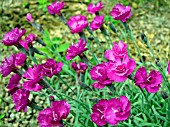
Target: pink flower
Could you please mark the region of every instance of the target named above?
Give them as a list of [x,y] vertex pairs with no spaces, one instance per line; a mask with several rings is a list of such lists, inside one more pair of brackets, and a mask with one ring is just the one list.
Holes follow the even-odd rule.
[[9,82],[7,87],[8,91],[11,95],[14,93],[16,93],[14,92],[20,88],[17,87],[21,84],[19,83],[21,79],[21,78],[22,77],[17,74],[13,74],[15,75],[12,75]]
[[102,89],[107,85],[111,84],[113,81],[113,80],[108,79],[107,73],[107,69],[108,63],[104,62],[106,63],[98,64],[98,65],[93,67],[90,71],[90,75],[92,79],[98,81],[94,83],[93,82],[92,86],[98,89]]
[[101,28],[102,25],[104,21],[104,15],[98,16],[98,14],[90,24],[90,29],[91,27],[92,31],[94,31],[100,28]]
[[128,76],[129,75],[133,72],[136,66],[136,62],[132,59],[128,58],[127,54],[126,56],[125,54],[124,58],[118,58],[113,62],[109,62],[109,65],[107,67],[107,74],[109,79],[112,80],[116,81],[117,82],[122,82],[126,80]]
[[99,126],[105,126],[103,125],[107,124],[107,122],[104,116],[104,112],[108,104],[108,100],[99,100],[97,104],[93,105],[92,110],[92,114],[90,116],[92,121]]
[[128,52],[127,49],[128,45],[121,41],[120,40],[118,44],[115,42],[114,41],[113,46],[112,50],[106,50],[105,55],[105,56],[108,60],[115,61],[115,60],[118,56],[118,58],[123,58],[126,54],[127,56]]
[[27,58],[27,57],[24,53],[20,52],[19,53],[15,55],[15,66],[24,66],[25,62]]
[[27,21],[31,23],[34,22],[34,19],[33,19],[31,14],[29,13],[27,13],[26,18]]
[[33,68],[28,68],[28,70],[24,73],[23,77],[27,79],[28,80],[24,82],[23,85],[24,89],[31,91],[32,91],[36,92],[41,90],[43,87],[39,84],[43,78],[43,70],[42,65],[38,65],[37,67],[35,64]]
[[8,76],[10,73],[16,71],[15,62],[15,56],[16,55],[12,54],[11,55],[9,58],[5,58],[2,62],[2,64],[0,66],[0,72],[4,78],[5,77]]
[[88,26],[88,22],[86,16],[81,15],[78,15],[74,16],[70,17],[70,18],[67,22],[67,24],[69,27],[72,34],[77,33],[79,33],[83,31],[83,29],[87,27]]
[[20,45],[22,45],[27,51],[29,46],[30,47],[34,44],[32,42],[36,40],[38,38],[33,34],[31,33],[25,37],[25,41],[21,40],[19,41]]
[[117,4],[112,8],[112,12],[111,10],[110,15],[116,20],[121,20],[122,22],[126,22],[126,20],[130,18],[132,15],[131,11],[131,7],[129,6],[124,6],[121,4]]
[[5,77],[8,76],[11,72],[15,72],[17,70],[17,66],[23,66],[26,60],[26,55],[21,52],[19,53],[15,55],[16,54],[11,54],[9,58],[5,58],[2,62],[2,64],[0,66],[0,72],[4,78]]
[[55,101],[51,102],[51,108],[47,108],[39,112],[38,121],[39,125],[42,127],[49,127],[58,126],[62,126],[61,121],[62,119],[66,119],[70,111],[70,106],[67,101],[63,100],[59,100],[61,101]]
[[28,100],[30,92],[24,89],[18,89],[12,96],[13,104],[14,102],[16,111],[22,111],[22,109],[25,113],[27,110],[27,106],[29,103],[29,98]]
[[167,70],[170,75],[170,61],[168,62],[168,66]]
[[99,126],[104,126],[106,124],[117,125],[120,121],[124,121],[124,120],[128,119],[129,115],[130,117],[130,112],[131,106],[130,102],[126,96],[122,96],[121,95],[120,100],[117,98],[113,98],[109,100],[99,100],[97,104],[95,104],[92,108],[92,114],[90,116],[92,121],[98,125]]
[[98,12],[99,11],[104,8],[103,3],[102,2],[98,2],[95,6],[95,4],[89,4],[87,9],[90,14],[94,14]]
[[151,71],[147,77],[147,73],[145,67],[142,67],[138,69],[136,73],[134,78],[135,80],[135,84],[141,88],[141,89],[145,89],[144,88],[148,91],[146,92],[153,93],[154,93],[158,91],[160,87],[160,85],[162,82],[162,76],[160,72],[159,71],[151,70]]
[[17,29],[19,28],[15,28],[5,34],[3,39],[2,42],[4,45],[9,46],[15,45],[15,46],[19,44],[19,41],[25,33],[26,31],[27,30]]
[[86,47],[85,49],[86,43],[81,37],[78,41],[78,43],[75,43],[73,44],[67,49],[66,60],[70,60],[74,58],[76,56],[81,54],[88,49]]
[[50,14],[54,14],[61,15],[61,12],[60,11],[64,8],[65,4],[66,3],[62,2],[57,1],[55,2],[54,2],[50,5],[47,7],[48,11]]
[[120,121],[124,121],[124,120],[128,119],[129,115],[130,117],[130,112],[131,106],[130,102],[126,96],[121,96],[119,101],[117,98],[112,98],[112,99],[108,101],[108,104],[105,110],[104,111],[104,116],[106,120],[109,124],[113,125],[113,126],[118,124]]
[[53,59],[47,59],[46,63],[42,64],[43,70],[44,75],[50,77],[50,78],[54,75],[58,74],[62,69],[63,63],[62,62],[58,62],[58,63]]
[[85,63],[81,62],[78,64],[76,62],[72,62],[71,65],[71,66],[75,71],[79,71],[82,72],[86,71],[86,70],[88,67]]
[[90,75],[93,81],[94,80],[101,81],[105,81],[107,77],[106,63],[101,63],[103,64],[99,64],[96,66],[92,67],[92,69],[90,71]]

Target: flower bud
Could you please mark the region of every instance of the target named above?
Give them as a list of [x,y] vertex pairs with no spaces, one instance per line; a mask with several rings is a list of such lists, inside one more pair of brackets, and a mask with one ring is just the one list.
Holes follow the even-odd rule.
[[146,45],[148,42],[146,35],[143,33],[141,33],[141,38]]
[[34,19],[33,19],[31,14],[29,13],[27,13],[26,18],[27,21],[31,23],[34,22]]
[[111,22],[107,23],[109,24],[109,27],[115,34],[117,31],[113,23]]

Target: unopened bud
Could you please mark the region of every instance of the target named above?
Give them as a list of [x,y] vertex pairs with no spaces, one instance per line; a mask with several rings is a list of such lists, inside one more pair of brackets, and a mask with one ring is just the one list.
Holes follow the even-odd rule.
[[49,99],[51,102],[54,101],[54,96],[51,95],[50,94]]
[[168,97],[167,93],[165,91],[161,91],[161,95],[163,99],[167,99]]
[[115,33],[117,33],[117,31],[113,23],[111,22],[108,23],[111,30]]
[[148,43],[146,35],[143,33],[141,33],[141,38],[146,45]]
[[159,59],[154,60],[156,61],[156,65],[159,67],[161,67],[161,63],[160,63]]

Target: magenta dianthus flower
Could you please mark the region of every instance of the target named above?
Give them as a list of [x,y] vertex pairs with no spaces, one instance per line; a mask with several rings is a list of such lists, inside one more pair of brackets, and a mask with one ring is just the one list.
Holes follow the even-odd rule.
[[11,54],[9,58],[5,58],[2,62],[0,66],[0,72],[4,78],[5,77],[8,76],[10,73],[16,71],[15,60],[15,55],[13,54]]
[[50,14],[54,14],[61,15],[61,12],[60,11],[64,8],[65,4],[66,3],[62,2],[57,1],[55,2],[54,2],[50,5],[47,7],[48,11]]
[[104,112],[108,104],[108,100],[99,100],[97,104],[93,105],[92,110],[92,114],[90,116],[92,121],[98,125],[99,126],[105,126],[103,125],[107,124],[107,122],[104,116]]
[[129,115],[130,117],[130,112],[131,106],[130,102],[126,96],[121,96],[119,101],[117,98],[113,98],[109,100],[108,99],[108,104],[104,112],[104,116],[106,120],[109,124],[113,125],[113,126],[118,124],[120,121],[124,121],[124,120],[128,119]]
[[126,80],[128,76],[129,75],[133,72],[136,67],[136,62],[132,59],[131,59],[126,55],[125,54],[124,58],[116,58],[115,61],[111,62],[113,61],[109,62],[109,63],[107,67],[107,74],[109,79],[112,80],[116,81],[117,82],[122,82]]
[[112,50],[106,50],[105,52],[105,56],[108,60],[115,61],[116,58],[123,58],[126,54],[127,56],[128,52],[127,49],[128,45],[121,41],[119,41],[118,45],[115,41],[113,44],[113,46]]
[[88,49],[86,47],[85,49],[86,43],[81,37],[78,41],[78,43],[75,43],[73,44],[67,49],[66,60],[70,60],[74,58],[76,56],[81,54]]
[[39,112],[38,121],[38,122],[40,126],[41,127],[49,127],[58,126],[62,126],[61,120],[64,119],[66,119],[70,111],[70,106],[68,102],[64,100],[59,100],[61,101],[52,101],[51,104],[51,108],[47,108]]
[[31,91],[32,91],[36,92],[41,90],[41,89],[44,87],[39,84],[43,78],[43,69],[42,65],[34,65],[34,67],[32,68],[28,68],[28,70],[24,73],[23,77],[27,79],[28,80],[24,82],[23,85],[24,89]]
[[81,62],[78,64],[76,62],[72,62],[71,65],[71,66],[75,71],[79,71],[82,72],[86,71],[86,70],[88,67],[85,63]]
[[26,31],[27,30],[17,29],[19,28],[15,28],[5,34],[3,39],[2,42],[4,45],[9,46],[15,45],[15,46],[19,44],[19,41],[25,33]]
[[104,62],[106,63],[98,64],[98,65],[93,67],[90,71],[90,75],[92,79],[98,81],[94,83],[93,82],[92,86],[98,89],[102,89],[107,85],[111,84],[114,80],[112,80],[108,79],[107,73],[107,69],[108,63]]
[[98,12],[99,11],[104,8],[103,3],[102,2],[98,2],[96,5],[91,3],[92,4],[89,4],[87,9],[90,14],[94,14]]
[[26,18],[27,21],[31,23],[34,22],[34,19],[33,19],[31,14],[29,13],[27,13]]
[[62,69],[63,63],[62,62],[58,62],[58,63],[53,59],[47,59],[46,63],[42,64],[43,70],[44,75],[50,77],[50,78],[54,75],[58,74]]
[[25,62],[27,58],[27,57],[24,53],[20,52],[16,54],[15,57],[15,66],[24,66]]
[[145,68],[146,67],[142,67],[138,69],[136,73],[134,78],[135,80],[135,84],[141,88],[142,89],[146,88],[144,89],[148,90],[146,91],[150,93],[154,93],[158,91],[161,86],[160,85],[162,82],[162,76],[160,72],[159,71],[151,70],[151,71],[148,76]]
[[31,33],[29,34],[25,37],[25,41],[21,40],[19,41],[20,45],[22,45],[27,51],[29,46],[30,48],[33,44],[33,40],[34,42],[37,38],[36,35],[35,35]]
[[124,6],[121,4],[117,4],[112,8],[112,12],[111,10],[110,15],[116,20],[121,20],[122,22],[126,22],[126,20],[130,18],[132,15],[131,11],[131,7],[129,6]]
[[5,58],[2,62],[2,64],[0,66],[0,72],[4,78],[5,77],[8,76],[11,72],[15,72],[17,70],[17,66],[23,66],[26,60],[26,55],[23,53],[21,52],[17,54],[11,54],[9,58]]
[[83,31],[83,29],[87,27],[88,26],[88,22],[86,16],[81,15],[78,15],[74,16],[70,17],[70,18],[67,22],[67,24],[69,27],[72,34],[77,33],[79,33]]
[[168,66],[167,70],[170,75],[170,61],[168,62]]
[[21,84],[19,83],[21,79],[21,78],[22,77],[17,74],[13,74],[15,75],[12,75],[9,82],[7,87],[8,91],[11,95],[14,93],[16,93],[14,92],[20,88],[17,87]]
[[90,29],[91,27],[92,31],[94,31],[102,27],[102,25],[104,21],[104,15],[99,16],[97,15],[90,24]]
[[27,106],[29,103],[29,98],[28,100],[30,93],[30,92],[24,89],[19,89],[12,95],[12,99],[15,105],[16,112],[17,111],[22,111],[22,109],[25,113],[27,110]]
[[92,121],[98,125],[99,126],[104,126],[106,124],[117,125],[120,121],[124,121],[124,120],[128,119],[129,115],[130,117],[130,112],[131,106],[130,102],[126,96],[122,96],[121,95],[120,100],[117,98],[113,98],[109,100],[99,100],[97,104],[95,104],[92,108],[92,114],[90,116]]

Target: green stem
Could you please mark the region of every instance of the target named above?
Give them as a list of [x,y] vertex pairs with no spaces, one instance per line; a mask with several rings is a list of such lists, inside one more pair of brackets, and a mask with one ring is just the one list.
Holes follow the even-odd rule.
[[70,89],[76,96],[76,94],[73,90],[67,83],[68,82],[65,82],[61,76],[59,75],[61,74],[57,74],[57,77]]
[[129,32],[131,39],[134,44],[135,48],[136,48],[141,61],[143,64],[143,66],[146,66],[144,61],[140,52],[139,47],[138,47],[133,35],[132,31],[131,30],[127,31]]
[[154,115],[157,121],[158,121],[158,119],[155,115],[153,110],[151,104],[145,94],[143,90],[140,88],[141,91],[144,97],[147,102],[147,105],[148,103],[150,107],[152,112]]

